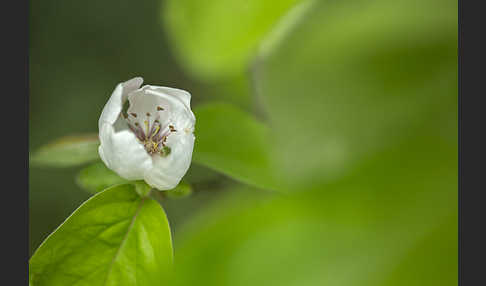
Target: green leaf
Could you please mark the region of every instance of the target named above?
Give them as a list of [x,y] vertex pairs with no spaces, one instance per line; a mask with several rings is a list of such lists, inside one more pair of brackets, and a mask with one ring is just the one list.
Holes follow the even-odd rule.
[[[306,184],[315,184],[336,180],[345,176],[360,164],[370,159],[383,150],[410,140],[421,140],[423,145],[428,147],[457,144],[457,3],[453,1],[427,0],[369,1],[359,0],[355,1],[316,1],[295,26],[283,37],[268,36],[273,41],[264,47],[253,69],[256,88],[265,106],[272,132],[272,156],[281,170],[279,177],[298,188]],[[404,153],[417,152],[402,144]]]
[[[194,217],[177,233],[178,272],[174,285],[340,285],[353,286],[400,285],[451,286],[457,284],[457,49],[457,5],[452,1],[427,0],[423,1],[318,1],[289,33],[266,46],[264,53],[255,67],[256,90],[264,101],[271,128],[265,137],[273,141],[268,149],[274,155],[267,160],[280,170],[279,179],[291,182],[296,191],[288,195],[260,198],[247,193],[215,202],[208,211]],[[232,118],[221,115],[217,121],[233,123]],[[233,136],[224,132],[220,139]]]
[[204,79],[213,79],[237,74],[245,69],[259,42],[273,27],[286,12],[296,4],[299,0],[282,0],[278,1],[262,0],[231,1],[219,0],[200,1],[196,0],[169,0],[164,3],[163,12],[163,23],[174,47],[175,52],[184,67],[198,77]]
[[191,195],[193,191],[191,185],[187,183],[183,182],[180,182],[178,186],[172,190],[166,191],[164,194],[169,198],[173,199],[177,199],[184,198]]
[[[400,172],[417,160],[404,161],[404,167],[398,165],[379,182],[377,178],[351,178],[338,183],[310,191],[302,189],[287,196],[261,197],[228,189],[228,198],[216,201],[204,212],[196,215],[178,231],[177,251],[178,255],[178,274],[174,285],[293,285],[341,285],[354,286],[393,285],[451,286],[457,284],[457,213],[456,190],[457,182],[450,164],[434,158],[411,172]],[[438,167],[443,163],[447,164],[445,169]],[[207,256],[211,256],[211,263],[207,263]]]
[[80,285],[131,285],[135,286],[150,285],[161,285],[168,275],[172,266],[173,254],[170,229],[165,213],[157,202],[147,197],[143,198],[136,193],[133,185],[126,184],[113,187],[95,195],[84,203],[60,226],[46,239],[36,251],[30,260],[29,267],[29,278],[32,286]]
[[198,163],[202,164],[243,182],[263,188],[276,189],[277,182],[273,173],[273,168],[268,155],[270,147],[267,127],[250,115],[233,106],[222,103],[214,103],[196,107],[195,112],[197,119],[197,123],[195,131],[196,139],[193,160]]
[[106,167],[103,162],[97,162],[81,170],[76,177],[76,181],[77,185],[91,193],[96,193],[101,191],[111,186],[118,184],[126,183],[129,181],[120,177],[114,172]]
[[152,187],[147,184],[144,180],[137,180],[139,181],[134,181],[133,184],[135,187],[136,192],[142,197],[145,197],[149,195],[151,190],[152,190]]
[[[380,285],[384,286],[389,285],[399,286],[414,285],[457,285],[458,277],[458,262],[457,219],[457,214],[455,214],[437,226],[413,247],[399,261],[391,272]],[[438,259],[442,257],[446,257],[443,259]]]
[[80,165],[94,161],[99,159],[98,151],[99,141],[97,134],[87,134],[83,135],[67,136],[56,140],[40,148],[32,154],[30,161],[31,165],[36,166],[61,167],[68,167]]

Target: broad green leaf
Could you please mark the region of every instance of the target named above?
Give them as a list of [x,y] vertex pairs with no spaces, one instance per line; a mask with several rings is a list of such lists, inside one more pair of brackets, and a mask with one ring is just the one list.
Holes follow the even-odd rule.
[[[272,134],[273,157],[282,171],[279,177],[298,188],[306,184],[332,181],[345,176],[365,160],[371,159],[382,150],[415,138],[424,146],[455,145],[457,140],[457,5],[456,1],[418,0],[409,1],[360,0],[356,1],[316,1],[284,37],[269,36],[271,44],[263,43],[261,53],[253,69],[256,88],[266,109]],[[404,145],[401,152],[415,152]]]
[[29,279],[32,286],[80,285],[132,285],[136,286],[149,285],[161,285],[171,271],[173,255],[170,230],[165,213],[158,203],[148,197],[142,198],[136,193],[133,185],[128,184],[113,187],[97,194],[84,203],[42,243],[30,260],[29,267]]
[[165,1],[162,12],[163,23],[173,45],[173,49],[184,67],[190,72],[202,79],[212,79],[230,76],[245,70],[261,39],[272,29],[282,16],[296,4],[299,0],[282,0],[278,1],[264,0],[231,1],[221,0],[210,0],[206,1],[190,0],[171,0]]
[[33,153],[30,159],[30,163],[34,166],[65,167],[75,166],[95,161],[99,159],[98,151],[99,141],[97,134],[87,134],[83,135],[67,136],[56,140],[40,148]]
[[230,105],[221,103],[215,103],[196,107],[195,112],[197,122],[195,131],[196,139],[193,160],[198,163],[202,164],[243,182],[260,187],[272,189],[276,188],[277,182],[273,172],[273,168],[268,155],[270,148],[268,134],[268,130],[265,125],[258,121],[252,116]]
[[127,183],[128,181],[120,177],[114,172],[106,167],[103,162],[97,162],[81,170],[78,174],[76,178],[77,185],[91,193],[96,193],[116,184]]

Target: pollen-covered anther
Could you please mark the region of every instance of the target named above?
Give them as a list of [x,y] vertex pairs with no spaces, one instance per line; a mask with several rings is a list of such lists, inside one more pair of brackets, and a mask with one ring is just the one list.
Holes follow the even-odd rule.
[[[131,121],[127,119],[127,123],[131,131],[135,134],[137,138],[143,145],[148,154],[152,155],[157,154],[163,156],[167,156],[170,152],[170,147],[166,146],[167,138],[171,133],[176,131],[174,126],[170,124],[164,127],[161,124],[158,115],[152,124],[147,117],[146,121],[145,119],[143,122],[145,128],[141,128],[140,124],[134,121],[133,126]],[[145,115],[150,116],[149,111]]]

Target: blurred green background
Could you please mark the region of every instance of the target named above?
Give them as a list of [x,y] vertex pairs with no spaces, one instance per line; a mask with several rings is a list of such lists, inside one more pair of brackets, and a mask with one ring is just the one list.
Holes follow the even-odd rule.
[[[29,143],[31,151],[59,137],[73,134],[96,133],[98,118],[116,83],[141,75],[147,84],[177,87],[190,91],[197,119],[194,161],[185,179],[193,185],[194,193],[187,198],[162,200],[175,237],[176,285],[455,285],[457,281],[457,3],[453,1],[426,0],[278,1],[261,0],[233,1],[218,0],[74,1],[33,1],[30,6],[30,114]],[[91,194],[77,186],[74,178],[81,168],[51,168],[31,166],[29,173],[30,233],[30,253]]]

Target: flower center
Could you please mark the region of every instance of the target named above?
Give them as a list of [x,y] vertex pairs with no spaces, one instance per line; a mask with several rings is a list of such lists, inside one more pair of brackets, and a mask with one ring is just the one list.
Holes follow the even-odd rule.
[[[138,120],[141,115],[133,112],[123,114],[131,131],[135,134],[137,138],[144,147],[148,154],[152,155],[157,154],[164,157],[170,154],[171,150],[166,144],[167,139],[170,134],[177,131],[174,126],[166,122],[167,123],[161,125],[159,112],[163,112],[165,109],[160,106],[157,106],[157,112],[155,116],[148,112],[141,116],[144,117],[142,121]],[[139,123],[139,122],[143,122],[143,126]],[[156,118],[153,121],[152,118]]]

